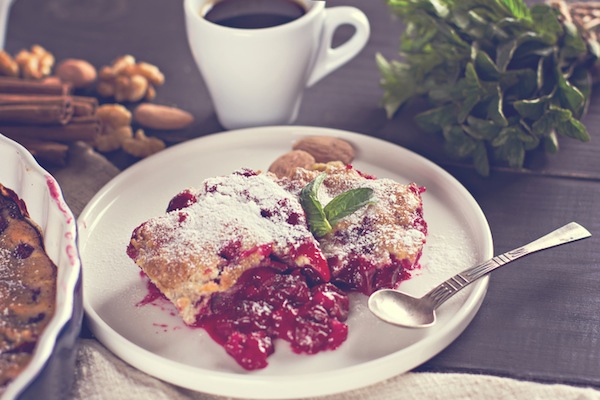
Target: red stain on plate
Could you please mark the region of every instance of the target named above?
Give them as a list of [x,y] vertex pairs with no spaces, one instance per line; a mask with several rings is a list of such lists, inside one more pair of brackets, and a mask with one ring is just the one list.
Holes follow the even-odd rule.
[[[67,225],[73,224],[73,217],[71,213],[63,200],[59,186],[55,179],[51,175],[46,175],[46,182],[50,195],[65,218]],[[72,232],[66,232],[64,236],[70,244],[67,245],[65,249],[67,255],[71,266],[76,266],[78,257],[77,250],[74,244],[74,236]]]
[[67,224],[71,224],[73,222],[73,218],[66,205],[62,199],[61,190],[60,192],[59,186],[55,179],[48,174],[46,177],[46,182],[50,192],[51,197],[55,200],[59,209],[63,214],[66,220]]

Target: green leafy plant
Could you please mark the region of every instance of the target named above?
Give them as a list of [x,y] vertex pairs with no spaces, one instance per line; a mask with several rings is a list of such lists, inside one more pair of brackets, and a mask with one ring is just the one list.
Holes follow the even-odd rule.
[[322,237],[329,233],[340,220],[361,208],[371,203],[371,198],[374,190],[367,188],[362,188],[352,189],[335,196],[324,208],[318,198],[318,191],[322,183],[326,177],[326,173],[321,173],[312,181],[303,188],[300,195],[300,202],[306,213],[309,227],[312,234],[317,238]]
[[387,0],[392,11],[405,22],[400,48],[401,61],[389,61],[379,54],[376,60],[382,79],[383,103],[389,117],[412,98],[425,98],[430,107],[416,116],[417,123],[425,132],[441,132],[447,152],[454,157],[471,159],[479,174],[489,175],[491,157],[515,168],[523,167],[526,153],[541,146],[550,153],[558,151],[558,135],[588,141],[590,136],[580,120],[586,109],[592,88],[591,69],[599,54],[598,42],[558,9],[548,4],[536,4],[529,7],[521,0]]

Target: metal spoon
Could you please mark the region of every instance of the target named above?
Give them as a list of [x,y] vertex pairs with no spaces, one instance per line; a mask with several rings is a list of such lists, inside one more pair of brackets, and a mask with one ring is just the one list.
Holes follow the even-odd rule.
[[430,291],[421,298],[416,298],[400,291],[392,289],[383,289],[375,292],[369,297],[368,306],[372,313],[382,320],[394,325],[410,328],[422,328],[432,326],[436,321],[435,309],[459,291],[471,283],[498,268],[519,258],[538,251],[589,237],[591,233],[579,224],[572,222],[528,244],[494,257],[486,262],[470,268],[452,277]]

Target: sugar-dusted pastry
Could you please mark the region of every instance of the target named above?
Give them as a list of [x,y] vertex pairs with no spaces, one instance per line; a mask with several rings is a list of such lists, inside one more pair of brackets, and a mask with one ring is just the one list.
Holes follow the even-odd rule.
[[289,341],[296,352],[310,353],[336,348],[346,339],[347,327],[342,321],[347,318],[348,300],[345,294],[329,283],[330,273],[318,243],[309,231],[304,212],[297,198],[278,185],[271,174],[259,174],[249,170],[241,170],[229,175],[206,179],[198,189],[186,189],[172,199],[165,214],[148,220],[134,230],[127,252],[155,286],[174,304],[186,324],[205,328],[245,369],[256,369],[266,366],[266,359],[273,351],[273,340],[279,337]]
[[326,234],[318,239],[323,253],[329,264],[332,282],[344,290],[355,290],[368,294],[380,288],[394,287],[401,281],[410,277],[410,271],[416,269],[426,240],[427,226],[423,216],[422,192],[425,190],[414,183],[402,184],[390,179],[379,179],[362,173],[351,166],[338,162],[317,165],[312,169],[297,168],[291,176],[280,179],[279,183],[289,191],[299,196],[302,189],[322,173],[326,175],[318,191],[319,202],[325,207],[332,199],[346,191],[359,188],[368,188],[372,190],[372,196],[368,204],[343,218]]

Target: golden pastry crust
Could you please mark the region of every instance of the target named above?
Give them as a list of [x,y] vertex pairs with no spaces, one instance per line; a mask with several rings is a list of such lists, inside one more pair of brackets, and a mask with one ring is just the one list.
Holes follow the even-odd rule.
[[274,264],[274,260],[286,267],[309,267],[317,271],[325,281],[329,279],[329,272],[325,260],[318,251],[312,251],[312,260],[303,254],[302,245],[318,249],[318,244],[308,230],[303,210],[297,199],[276,184],[270,174],[259,174],[242,170],[227,176],[206,179],[200,189],[187,189],[174,198],[185,195],[189,201],[181,208],[177,207],[163,215],[144,222],[133,232],[128,249],[129,255],[157,287],[177,308],[184,321],[193,325],[212,293],[225,291],[233,285],[244,271],[255,267]]
[[30,361],[34,349],[40,336],[54,314],[55,306],[57,269],[45,252],[41,232],[37,225],[29,219],[25,204],[10,190],[0,184],[0,360],[0,388],[17,377]]
[[[427,226],[423,218],[421,193],[425,190],[414,183],[402,184],[390,179],[378,179],[362,173],[351,166],[338,162],[317,164],[309,170],[298,167],[290,177],[282,178],[278,182],[289,191],[298,195],[302,189],[318,175],[324,172],[326,176],[319,191],[319,199],[323,207],[336,196],[348,190],[359,188],[373,188],[372,203],[341,220],[330,233],[318,239],[331,269],[333,283],[338,282],[338,278],[353,288],[353,284],[348,282],[341,276],[348,273],[348,268],[378,270],[394,264],[401,264],[408,270],[416,268],[426,240]],[[370,292],[378,287],[364,287],[359,290]]]

